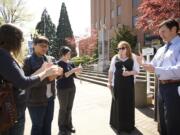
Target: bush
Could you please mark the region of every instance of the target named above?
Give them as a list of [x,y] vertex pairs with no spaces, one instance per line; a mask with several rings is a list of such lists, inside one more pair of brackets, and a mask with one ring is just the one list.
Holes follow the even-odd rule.
[[91,56],[86,55],[84,56],[78,57],[74,57],[70,60],[76,65],[74,66],[78,66],[80,64],[85,64],[92,60],[94,58],[89,57]]
[[124,25],[121,27],[117,29],[119,30],[115,31],[116,35],[111,39],[110,44],[110,48],[113,52],[113,54],[116,54],[117,53],[116,49],[119,42],[122,41],[126,41],[130,44],[133,51],[134,51],[135,48],[137,43],[137,37],[132,33],[134,32],[130,31],[129,27]]

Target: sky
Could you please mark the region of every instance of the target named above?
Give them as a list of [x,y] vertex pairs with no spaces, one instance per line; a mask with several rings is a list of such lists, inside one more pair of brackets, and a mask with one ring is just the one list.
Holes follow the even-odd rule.
[[90,28],[90,0],[26,0],[27,4],[26,2],[28,12],[29,12],[33,15],[33,19],[27,23],[25,25],[26,33],[33,31],[37,23],[40,21],[42,12],[46,8],[51,18],[51,19],[56,26],[57,27],[60,15],[60,11],[62,2],[65,2],[66,7],[71,25],[73,32],[75,36],[82,36],[87,34],[87,30],[91,29]]

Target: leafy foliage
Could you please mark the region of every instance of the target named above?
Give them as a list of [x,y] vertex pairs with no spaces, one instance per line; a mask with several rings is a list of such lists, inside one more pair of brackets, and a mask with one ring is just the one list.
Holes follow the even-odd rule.
[[134,36],[127,26],[124,25],[121,27],[117,29],[119,30],[115,31],[115,35],[111,40],[110,45],[110,49],[113,50],[113,53],[116,53],[116,49],[119,42],[122,41],[127,41],[131,46],[132,50],[136,48],[135,47],[137,42],[136,36]]
[[63,46],[69,46],[71,48],[72,52],[72,56],[75,56],[76,55],[75,48],[75,44],[72,44],[67,41],[70,39],[72,39],[70,40],[74,39],[73,33],[69,19],[65,4],[63,1],[61,8],[60,16],[59,21],[58,28],[57,26],[56,41],[56,47],[54,51],[54,52],[57,56],[55,57],[58,57],[59,51],[59,49]]
[[180,1],[178,0],[143,0],[138,9],[140,16],[137,21],[137,28],[139,29],[143,29],[144,31],[149,30],[156,32],[157,32],[158,25],[163,21],[170,18],[180,18]]
[[50,16],[45,8],[44,10],[41,17],[41,21],[39,22],[38,23],[36,27],[36,30],[39,35],[43,35],[47,37],[48,38],[50,42],[48,54],[52,56],[56,57],[55,53],[54,52],[56,51],[54,51],[56,47],[56,41],[55,43],[56,37],[56,29],[55,25],[51,20]]
[[78,57],[74,57],[70,60],[76,65],[74,66],[78,66],[80,64],[86,64],[93,59],[93,58],[87,55],[83,55],[85,56]]
[[0,12],[0,19],[1,23],[19,23],[21,24],[26,21],[30,20],[32,16],[31,14],[27,12],[25,5],[25,0],[0,0],[0,7],[1,5]]

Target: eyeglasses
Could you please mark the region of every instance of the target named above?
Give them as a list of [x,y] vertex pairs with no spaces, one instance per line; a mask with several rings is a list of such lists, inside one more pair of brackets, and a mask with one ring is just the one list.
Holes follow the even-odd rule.
[[122,48],[117,48],[118,51],[123,50],[127,49],[125,48],[127,47],[120,47]]

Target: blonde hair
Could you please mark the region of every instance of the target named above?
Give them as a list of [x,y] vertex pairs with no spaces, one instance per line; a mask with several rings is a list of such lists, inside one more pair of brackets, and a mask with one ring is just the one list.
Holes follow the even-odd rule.
[[15,55],[12,51],[11,54],[11,55],[16,61],[20,66],[23,66],[24,62],[24,60],[28,52],[28,49],[26,45],[24,44],[22,44],[22,46],[20,50],[19,49],[19,53]]
[[127,57],[132,59],[132,51],[131,47],[129,43],[125,41],[121,41],[118,43],[118,47],[125,47],[126,49],[126,53]]

